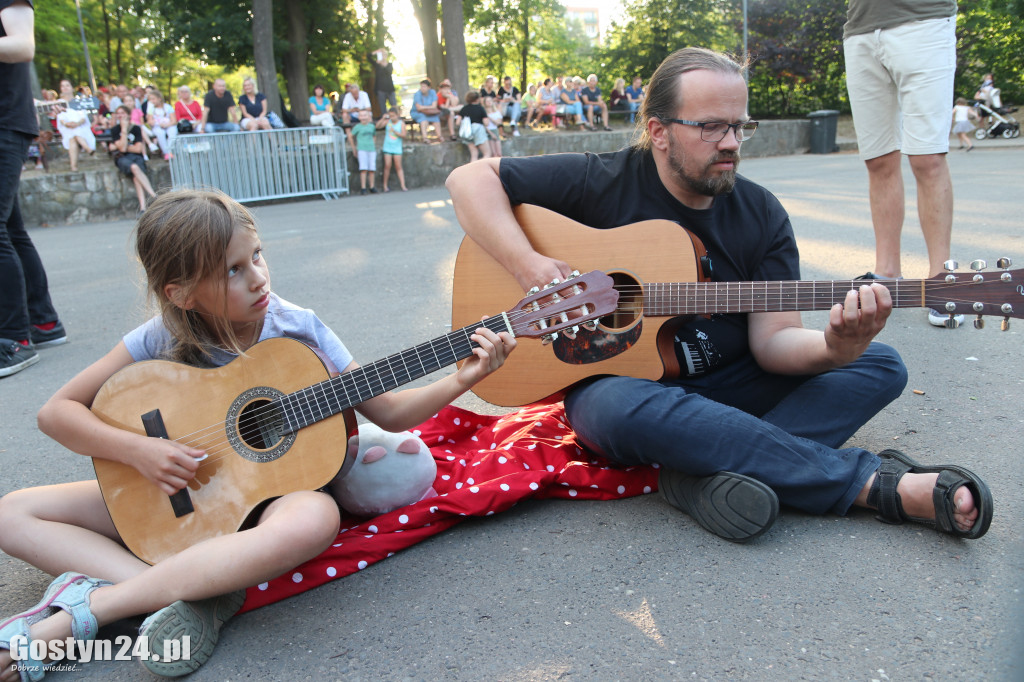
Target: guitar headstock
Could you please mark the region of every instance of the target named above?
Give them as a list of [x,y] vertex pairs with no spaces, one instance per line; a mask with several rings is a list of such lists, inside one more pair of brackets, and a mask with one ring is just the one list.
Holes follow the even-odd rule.
[[560,331],[571,338],[580,326],[596,327],[596,322],[599,317],[616,312],[619,294],[613,287],[613,278],[600,271],[592,271],[582,275],[575,272],[563,282],[554,281],[541,289],[535,288],[512,309],[506,313],[516,336],[531,337],[542,337],[547,342],[553,341]]
[[984,326],[983,315],[1003,317],[1001,328],[1005,331],[1009,326],[1009,318],[1024,318],[1024,270],[1008,270],[1012,262],[1007,258],[1001,258],[996,262],[1001,271],[982,272],[987,266],[986,261],[976,260],[971,263],[972,273],[957,273],[952,271],[956,268],[956,261],[946,261],[947,272],[928,279],[925,284],[925,306],[947,314],[977,315],[974,326],[980,328]]

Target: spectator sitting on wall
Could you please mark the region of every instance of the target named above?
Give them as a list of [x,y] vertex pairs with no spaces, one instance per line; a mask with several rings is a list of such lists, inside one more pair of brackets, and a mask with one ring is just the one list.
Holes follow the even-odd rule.
[[626,88],[624,78],[616,78],[613,89],[609,94],[608,103],[610,111],[628,111],[629,109],[625,92]]
[[125,95],[129,94],[127,86],[123,84],[120,84],[112,86],[112,96],[109,105],[112,117],[114,111],[123,104],[123,99]]
[[[437,93],[431,87],[431,82],[428,78],[420,82],[419,90],[414,94],[412,110],[410,114],[413,121],[419,124],[422,140],[441,142],[440,125],[440,110]],[[429,122],[434,124],[436,140],[428,140],[427,132]]]
[[242,83],[243,93],[238,100],[241,116],[240,127],[244,130],[269,130],[273,128],[284,128],[284,123],[275,112],[268,110],[268,103],[265,95],[257,91],[255,80],[247,76]]
[[536,112],[538,101],[537,92],[538,94],[538,84],[530,84],[528,88],[527,94],[523,95],[521,104],[526,107],[526,125],[529,126],[532,118]]
[[636,76],[633,80],[632,85],[626,88],[625,92],[627,101],[631,114],[630,119],[630,123],[635,122],[635,114],[639,109],[643,100],[645,95],[642,83],[642,77]]
[[499,89],[497,95],[497,100],[499,108],[503,116],[509,118],[512,129],[512,135],[516,137],[520,135],[518,128],[518,123],[522,112],[521,97],[521,93],[518,88],[514,86],[510,76],[504,76],[502,85]]
[[[140,127],[145,145],[150,151],[156,151],[158,148],[153,138],[153,133],[145,123],[144,117],[141,110],[137,107],[135,99],[132,94],[126,94],[123,99],[123,106],[129,111],[131,124],[136,125]],[[148,159],[148,155],[144,149],[143,154]]]
[[495,91],[496,79],[495,77],[490,75],[485,78],[485,83],[481,86],[480,91],[481,100],[486,100],[486,98],[497,98],[497,92]]
[[602,115],[603,127],[605,131],[610,131],[613,129],[607,124],[609,123],[607,103],[602,99],[602,92],[598,85],[598,78],[596,74],[590,74],[587,79],[587,86],[581,89],[580,94],[584,112],[586,116],[589,126],[592,130],[596,129],[594,125],[594,114],[595,110],[599,111]]
[[79,108],[79,102],[70,81],[66,80],[60,81],[60,98],[64,108],[57,114],[56,119],[57,128],[60,133],[63,146],[68,151],[71,171],[78,171],[78,158],[81,151],[91,154],[95,151],[96,141],[90,126],[89,117],[86,111]]
[[173,142],[177,135],[176,118],[173,108],[165,102],[161,92],[154,88],[149,92],[149,104],[146,117],[147,122],[163,154],[164,160],[171,160]]
[[234,98],[227,89],[224,79],[219,78],[214,81],[212,89],[205,94],[203,105],[203,113],[201,128],[207,133],[230,132],[237,132],[239,128],[237,121],[238,113]]
[[453,142],[458,139],[455,133],[455,117],[456,113],[460,108],[460,103],[458,95],[452,88],[450,80],[446,78],[440,84],[437,94],[440,111],[440,121],[447,124],[450,138]]
[[108,144],[108,149],[112,154],[113,161],[118,169],[127,177],[132,179],[136,190],[140,213],[145,211],[147,196],[156,198],[156,195],[146,173],[146,163],[143,154],[145,147],[140,126],[131,123],[130,112],[126,106],[122,104],[115,112],[114,141]]
[[175,104],[174,109],[176,117],[179,123],[178,132],[183,134],[203,132],[202,123],[202,107],[198,101],[193,98],[190,86],[183,85],[178,88],[178,100]]
[[320,84],[316,84],[313,89],[313,95],[309,99],[310,123],[315,126],[333,127],[335,124],[330,98],[326,96],[324,87]]
[[360,89],[358,84],[351,83],[346,86],[346,93],[343,99],[341,109],[343,117],[343,121],[347,123],[356,123],[360,122],[359,113],[362,111],[371,112],[372,119],[372,109],[368,94]]

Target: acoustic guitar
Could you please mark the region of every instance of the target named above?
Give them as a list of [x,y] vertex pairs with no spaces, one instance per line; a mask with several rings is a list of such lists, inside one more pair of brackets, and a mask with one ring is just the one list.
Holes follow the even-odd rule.
[[294,339],[272,338],[254,345],[246,354],[219,368],[202,369],[164,360],[141,361],[123,368],[104,382],[90,409],[104,422],[125,430],[172,439],[206,451],[192,482],[170,498],[132,466],[98,458],[92,461],[112,521],[128,549],[145,562],[154,564],[200,541],[238,531],[265,501],[297,490],[313,490],[328,484],[342,468],[349,436],[356,431],[353,406],[472,355],[475,344],[470,338],[478,327],[529,338],[569,331],[575,326],[614,312],[618,297],[607,274],[591,272],[527,296],[512,309],[352,371],[332,377],[317,351]]
[[[616,314],[603,317],[596,331],[582,331],[573,338],[562,335],[554,340],[553,348],[523,347],[510,357],[500,372],[490,375],[472,389],[480,398],[500,406],[518,406],[549,399],[581,380],[600,375],[630,376],[654,380],[680,375],[673,344],[674,332],[687,316],[734,313],[825,310],[844,299],[848,291],[866,283],[862,281],[821,281],[707,282],[701,260],[707,255],[698,238],[675,222],[664,220],[644,221],[612,229],[594,229],[543,208],[526,204],[515,207],[515,216],[532,246],[541,254],[561,260],[576,268],[602,270],[611,276],[620,295]],[[926,307],[950,313],[978,315],[975,326],[983,326],[982,314],[1002,316],[1005,330],[1011,317],[1021,317],[1024,310],[1024,270],[1008,271],[1009,259],[998,260],[1002,272],[981,272],[984,262],[973,262],[974,273],[947,273],[927,279],[877,280],[891,291],[894,307]],[[453,289],[453,327],[480,317],[486,301],[508,299],[522,290],[516,281],[503,267],[468,236],[462,242],[455,265]]]

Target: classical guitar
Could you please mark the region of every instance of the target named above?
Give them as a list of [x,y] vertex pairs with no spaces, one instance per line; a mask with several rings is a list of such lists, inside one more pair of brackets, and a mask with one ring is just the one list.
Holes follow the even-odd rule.
[[131,466],[96,457],[93,462],[105,503],[123,542],[136,556],[152,565],[199,541],[237,531],[264,502],[292,491],[317,489],[329,483],[343,467],[348,436],[357,428],[351,407],[470,356],[477,345],[469,338],[478,327],[530,338],[568,331],[580,324],[614,312],[618,296],[608,275],[593,271],[523,298],[514,308],[350,372],[332,376],[316,351],[296,340],[284,338],[269,339],[252,346],[247,353],[221,368],[200,369],[164,360],[143,361],[125,367],[107,380],[95,398],[91,410],[108,424],[134,432],[173,439],[207,451],[192,482],[170,498]]
[[[473,391],[484,400],[501,406],[517,406],[543,400],[582,380],[597,375],[631,376],[655,380],[680,374],[672,338],[682,316],[755,312],[824,310],[843,300],[847,292],[864,281],[816,281],[723,282],[705,281],[701,260],[706,254],[698,238],[674,222],[655,219],[611,229],[594,229],[532,204],[516,206],[516,218],[536,251],[579,268],[603,270],[612,277],[620,296],[616,314],[603,317],[597,331],[583,330],[572,339],[562,335],[555,339],[552,348],[522,347],[497,372],[476,385]],[[949,273],[922,280],[879,280],[890,290],[895,307],[927,307],[951,313],[977,315],[976,327],[982,324],[981,315],[1002,316],[1004,330],[1010,317],[1021,317],[1024,312],[1024,270],[1006,271],[1010,261],[999,259],[1000,272]],[[514,278],[468,236],[463,241],[456,260],[453,288],[453,327],[479,318],[488,300],[507,300],[522,290]]]

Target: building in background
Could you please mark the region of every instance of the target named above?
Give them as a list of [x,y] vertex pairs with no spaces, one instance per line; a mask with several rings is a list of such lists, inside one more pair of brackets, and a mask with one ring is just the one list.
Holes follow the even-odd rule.
[[569,20],[577,20],[581,22],[584,28],[586,34],[594,45],[601,43],[602,29],[600,18],[600,8],[595,6],[570,6],[566,5],[566,18]]

